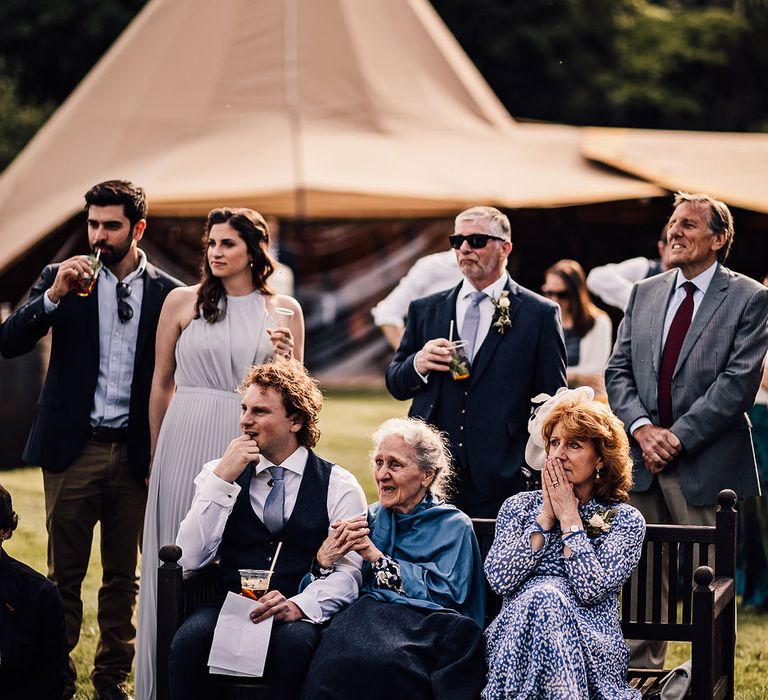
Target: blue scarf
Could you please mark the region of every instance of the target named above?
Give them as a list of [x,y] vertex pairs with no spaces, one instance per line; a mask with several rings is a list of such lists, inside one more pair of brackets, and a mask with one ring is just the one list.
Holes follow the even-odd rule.
[[469,517],[453,506],[436,500],[429,494],[408,514],[398,514],[376,503],[369,508],[370,537],[376,547],[399,563],[405,595],[376,587],[369,562],[363,562],[363,585],[361,594],[386,602],[436,610],[450,609],[474,619],[482,627],[484,615],[484,579],[481,556]]

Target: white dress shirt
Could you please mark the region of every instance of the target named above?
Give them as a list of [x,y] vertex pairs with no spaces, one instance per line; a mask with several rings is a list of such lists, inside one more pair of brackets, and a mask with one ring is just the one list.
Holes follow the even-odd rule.
[[[665,316],[663,329],[661,349],[663,351],[669,331],[677,311],[686,297],[686,292],[683,285],[689,281],[693,283],[696,288],[693,294],[693,309],[692,322],[701,305],[704,296],[710,285],[718,266],[717,260],[711,266],[691,280],[687,280],[679,268],[676,273],[675,290],[670,299]],[[634,433],[640,426],[653,423],[646,417],[640,417],[630,425],[630,435]]]
[[649,272],[652,261],[644,257],[636,257],[617,263],[611,263],[593,268],[587,275],[586,283],[590,292],[601,299],[604,303],[625,311],[629,301],[634,283],[646,278]]
[[379,302],[371,311],[376,326],[388,325],[402,326],[411,301],[454,287],[463,279],[453,250],[450,250],[425,256],[416,261],[411,268],[389,295]]
[[[195,480],[196,491],[190,509],[180,526],[176,541],[183,553],[180,563],[185,570],[199,569],[212,561],[216,555],[227,522],[241,488],[237,483],[229,483],[212,472],[220,460],[215,460],[206,464]],[[290,598],[310,621],[318,623],[325,621],[343,606],[357,599],[362,579],[361,574],[362,558],[352,551],[337,561],[330,575],[312,582],[300,593]],[[365,495],[357,480],[349,471],[334,464],[330,477],[327,498],[327,510],[330,523],[366,514],[367,510]],[[308,455],[306,448],[300,447],[279,466],[284,467],[284,511],[287,521],[295,506]],[[250,484],[250,501],[255,514],[262,520],[265,501],[271,489],[268,468],[274,465],[262,455]]]

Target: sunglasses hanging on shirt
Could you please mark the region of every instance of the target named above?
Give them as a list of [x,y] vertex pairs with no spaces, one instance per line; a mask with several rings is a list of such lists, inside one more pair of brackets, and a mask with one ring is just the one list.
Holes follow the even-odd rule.
[[116,286],[117,308],[119,320],[123,323],[130,321],[133,317],[134,313],[132,306],[125,300],[131,295],[132,289],[126,282],[118,282]]
[[467,244],[473,249],[485,248],[489,240],[505,241],[505,239],[499,237],[486,234],[481,234],[477,233],[465,236],[456,234],[457,235],[450,235],[449,240],[450,244],[453,249],[459,249],[466,240]]

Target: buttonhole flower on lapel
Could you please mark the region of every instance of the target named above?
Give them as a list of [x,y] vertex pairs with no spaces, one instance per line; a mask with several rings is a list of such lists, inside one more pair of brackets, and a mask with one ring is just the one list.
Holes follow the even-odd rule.
[[616,514],[616,509],[607,509],[602,507],[598,507],[593,515],[586,521],[582,520],[586,533],[589,538],[595,538],[610,531],[611,527],[611,523]]
[[494,315],[492,319],[492,326],[498,333],[503,334],[507,328],[511,326],[511,322],[509,316],[510,303],[508,290],[503,290],[498,299],[492,298],[491,300],[495,308]]

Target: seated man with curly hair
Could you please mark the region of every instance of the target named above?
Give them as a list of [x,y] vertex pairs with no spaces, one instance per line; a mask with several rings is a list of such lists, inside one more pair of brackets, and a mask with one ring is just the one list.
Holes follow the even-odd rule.
[[[357,599],[361,580],[361,556],[352,550],[353,542],[339,544],[339,559],[299,593],[301,580],[311,568],[318,569],[313,557],[327,537],[335,532],[333,524],[363,515],[366,511],[365,495],[352,473],[317,456],[312,450],[320,436],[317,423],[323,394],[298,361],[281,359],[251,368],[240,388],[242,396],[240,427],[243,434],[230,443],[221,459],[206,464],[195,480],[196,490],[192,505],[178,532],[177,543],[184,551],[180,562],[185,569],[199,569],[218,557],[225,584],[230,590],[240,592],[239,568],[270,569],[279,542],[283,544],[271,580],[269,592],[260,599],[261,606],[250,615],[254,624],[273,615],[274,620],[265,669],[271,697],[297,698],[323,624],[343,606]],[[195,611],[179,628],[171,645],[170,674],[172,697],[186,700],[213,697],[206,664],[223,598]]]

